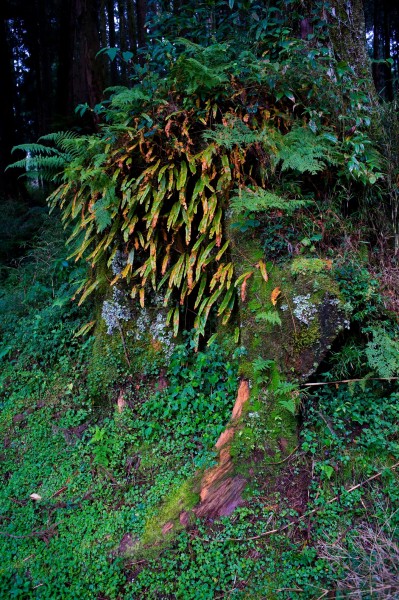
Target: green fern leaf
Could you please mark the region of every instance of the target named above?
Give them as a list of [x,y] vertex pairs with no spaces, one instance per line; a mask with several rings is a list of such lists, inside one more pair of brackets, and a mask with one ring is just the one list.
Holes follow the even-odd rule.
[[280,325],[281,327],[282,323],[280,317],[277,312],[278,311],[263,311],[265,312],[260,312],[256,314],[255,320],[258,322],[262,321],[272,325]]
[[294,211],[308,205],[312,202],[308,200],[294,200],[288,199],[267,190],[260,188],[253,190],[249,188],[244,188],[246,189],[240,190],[240,195],[231,197],[230,205],[236,213],[251,212],[263,212],[273,210],[280,210],[290,214]]

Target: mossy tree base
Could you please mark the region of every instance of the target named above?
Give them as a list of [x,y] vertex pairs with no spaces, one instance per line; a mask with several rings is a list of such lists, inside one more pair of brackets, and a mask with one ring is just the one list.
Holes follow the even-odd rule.
[[219,455],[218,464],[204,474],[201,486],[201,503],[195,510],[197,516],[212,518],[228,515],[241,503],[244,489],[255,475],[261,473],[273,480],[277,480],[283,463],[295,450],[298,444],[298,424],[296,416],[299,394],[296,384],[307,379],[315,370],[330,348],[332,343],[345,324],[345,312],[337,285],[330,275],[331,261],[319,259],[299,259],[280,267],[269,264],[265,275],[254,267],[264,258],[262,250],[252,238],[240,239],[236,234],[231,236],[233,256],[238,274],[253,273],[244,279],[239,310],[240,336],[246,359],[241,363],[241,377],[236,404],[229,424],[215,445]]

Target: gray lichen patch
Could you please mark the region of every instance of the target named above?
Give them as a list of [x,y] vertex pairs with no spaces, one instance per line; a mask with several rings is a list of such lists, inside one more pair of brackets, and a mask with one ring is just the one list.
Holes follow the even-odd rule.
[[111,335],[116,331],[120,330],[123,322],[128,322],[131,317],[131,310],[127,304],[126,298],[122,291],[116,288],[113,288],[112,299],[103,301],[102,311],[101,315],[107,326],[107,334]]
[[139,342],[147,339],[161,346],[166,357],[169,358],[174,349],[173,334],[166,322],[166,314],[163,308],[153,309],[141,308],[137,310],[137,316],[134,325],[128,334],[130,337]]

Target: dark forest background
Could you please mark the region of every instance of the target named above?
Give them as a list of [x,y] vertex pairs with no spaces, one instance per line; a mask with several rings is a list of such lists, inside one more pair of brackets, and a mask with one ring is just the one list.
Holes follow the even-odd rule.
[[[225,2],[212,1],[203,3],[163,2],[148,0],[36,0],[28,2],[5,0],[0,5],[1,28],[0,75],[3,92],[0,97],[0,189],[3,193],[15,189],[15,172],[4,173],[4,169],[11,161],[11,150],[14,145],[34,140],[45,133],[66,128],[93,129],[97,119],[88,113],[81,118],[75,111],[77,106],[87,104],[93,108],[102,98],[104,89],[110,86],[127,84],[137,64],[145,69],[152,42],[157,38],[183,36],[189,31],[201,32],[201,21],[204,26],[203,34],[215,38],[219,32],[225,36],[226,19],[231,23],[231,10]],[[385,0],[365,0],[364,5],[370,54],[376,88],[382,99],[392,101],[397,83],[399,68],[399,6]],[[311,31],[312,2],[295,21],[302,26],[302,36]],[[113,52],[98,54],[100,49],[117,48],[121,51],[113,61]],[[238,19],[241,2],[236,5]]]

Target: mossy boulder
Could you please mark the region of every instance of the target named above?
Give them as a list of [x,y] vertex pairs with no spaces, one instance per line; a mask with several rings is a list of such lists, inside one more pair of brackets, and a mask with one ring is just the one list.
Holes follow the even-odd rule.
[[260,357],[274,362],[280,374],[291,380],[304,381],[313,374],[328,351],[337,335],[348,323],[345,309],[338,286],[331,273],[332,261],[319,258],[297,258],[282,265],[266,263],[266,277],[257,266],[264,258],[264,253],[256,240],[246,237],[240,240],[236,233],[232,240],[233,257],[238,275],[252,272],[246,283],[245,293],[241,294],[239,313],[242,346],[246,349],[248,364]]
[[113,391],[119,380],[123,381],[128,376],[135,378],[145,377],[150,378],[162,369],[167,362],[173,350],[174,345],[172,332],[166,324],[166,310],[162,304],[162,299],[154,295],[147,307],[143,308],[121,289],[114,288],[97,301],[95,336],[92,357],[89,366],[88,380],[92,396],[95,401],[102,403],[113,395]]

